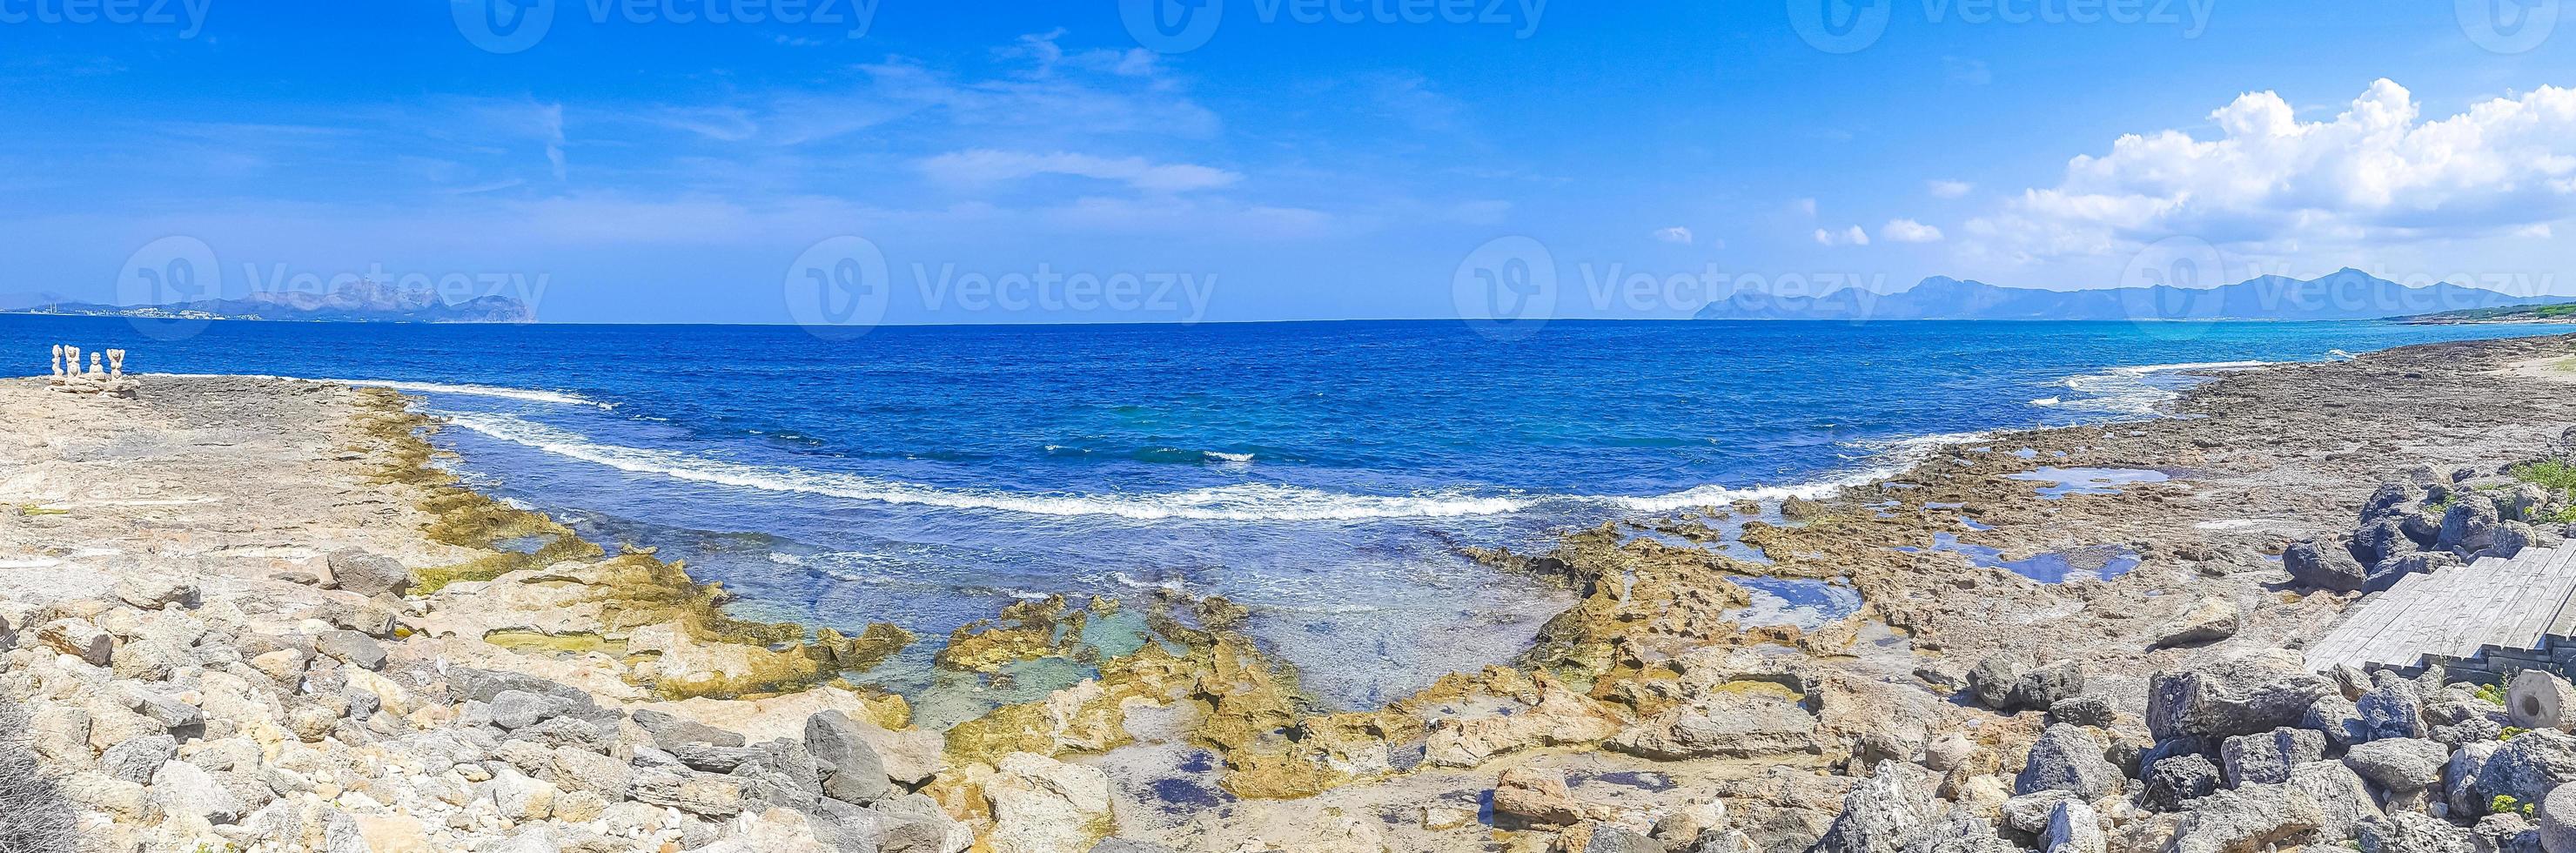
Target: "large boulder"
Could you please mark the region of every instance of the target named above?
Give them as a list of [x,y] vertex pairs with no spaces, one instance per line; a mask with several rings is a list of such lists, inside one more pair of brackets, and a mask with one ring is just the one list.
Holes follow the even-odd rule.
[[367,596],[385,594],[402,595],[414,583],[410,571],[394,559],[361,549],[344,549],[332,552],[325,558],[334,583],[338,588]]
[[858,728],[846,715],[836,709],[810,715],[805,730],[805,747],[816,763],[825,795],[847,802],[865,804],[884,797],[892,787],[882,759],[871,745],[860,736]]
[[1853,787],[1844,798],[1842,811],[1812,848],[1813,853],[1894,853],[1923,838],[1933,827],[1941,806],[1934,796],[1935,780],[1927,770],[1900,762],[1884,761],[1879,764],[1874,775]]
[[2367,569],[2343,546],[2307,541],[2292,544],[2283,550],[2283,565],[2299,585],[2333,591],[2354,591],[2362,589],[2368,579]]
[[2011,693],[2023,676],[2037,666],[2027,655],[2010,652],[1991,654],[1980,660],[1967,674],[1969,689],[1979,703],[1991,709],[2002,711],[2011,710]]
[[2450,755],[2449,748],[2434,741],[2409,738],[2389,738],[2369,742],[2352,748],[2344,757],[2344,764],[2366,780],[2386,791],[2404,793],[2420,791],[2439,783]]
[[2388,482],[2380,485],[2364,503],[2359,514],[2359,520],[2364,524],[2385,519],[2400,519],[2406,515],[2422,500],[2423,492],[2420,486],[2408,483]]
[[2221,746],[2222,763],[2230,786],[2240,787],[2250,784],[2276,784],[2288,781],[2292,767],[2324,759],[2325,736],[2319,731],[2281,726],[2269,732],[2228,737]]
[[2016,680],[2007,697],[2010,705],[2017,708],[2032,710],[2050,710],[2058,702],[2081,694],[2085,686],[2085,674],[2080,662],[2070,659],[2032,669],[2024,673]]
[[2474,853],[2478,850],[2469,832],[2444,820],[2415,812],[2398,811],[2362,823],[2357,827],[2359,848],[2364,853]]
[[2553,730],[2535,730],[2521,733],[2501,743],[2477,770],[2472,786],[2471,806],[2482,812],[2499,796],[2524,804],[2536,804],[2548,793],[2559,786],[2576,780],[2576,737]]
[[2354,701],[2363,741],[2385,738],[2422,738],[2427,732],[2423,711],[2424,703],[2421,688],[2415,683],[2390,672],[2378,672],[2376,686]]
[[2258,784],[2217,792],[2196,802],[2193,809],[2176,820],[2172,840],[2165,848],[2172,853],[2226,853],[2330,844],[2352,837],[2361,823],[2382,817],[2363,781],[2340,763],[2320,761],[2293,767],[2287,781],[2275,784]]
[[1650,716],[1617,732],[1605,744],[1614,750],[1651,759],[1668,761],[1707,758],[1746,758],[1809,751],[1815,748],[1817,719],[1796,696],[1785,690],[1745,689],[1711,693],[1690,703]]
[[2434,547],[2472,555],[2491,546],[2502,518],[2493,500],[2477,492],[2463,492],[2456,495],[2444,514]]
[[1064,763],[1030,753],[1013,753],[1002,760],[998,774],[982,787],[995,822],[987,840],[991,853],[1052,853],[1089,848],[1110,824],[1111,788],[1106,774],[1099,769]]
[[2576,853],[2576,784],[2564,784],[2550,790],[2540,803],[2536,814],[2540,844],[2549,853]]
[[2240,611],[2236,604],[2226,598],[2211,596],[2203,599],[2160,629],[2151,648],[2186,646],[2218,641],[2234,636],[2239,629]]
[[2315,700],[2334,689],[2324,677],[2299,669],[2295,663],[2276,663],[2267,658],[2249,657],[2222,661],[2190,669],[2155,674],[2150,680],[2147,713],[2147,725],[2159,741],[2185,736],[2226,737],[2261,732],[2297,724]]
[[2143,777],[2144,788],[2139,804],[2150,811],[2167,812],[2180,810],[2192,801],[2211,794],[2219,788],[2222,778],[2220,768],[2203,755],[2189,754],[2166,758],[2151,765]]
[[2104,757],[2105,747],[2093,734],[2079,726],[2060,724],[2048,727],[2031,747],[2024,768],[2015,778],[2015,793],[2026,794],[2047,790],[2071,791],[2088,800],[2097,799],[2120,790],[2123,781],[2119,769]]

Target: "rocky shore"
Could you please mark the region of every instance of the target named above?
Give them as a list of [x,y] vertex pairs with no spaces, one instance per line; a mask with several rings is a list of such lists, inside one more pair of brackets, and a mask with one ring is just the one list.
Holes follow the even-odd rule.
[[[1245,614],[1224,600],[1030,602],[945,638],[940,667],[997,680],[1025,661],[1062,661],[1090,677],[943,732],[917,730],[902,698],[841,681],[916,640],[888,624],[844,633],[737,620],[681,567],[480,496],[440,470],[423,421],[391,393],[288,380],[150,377],[130,401],[48,393],[38,380],[0,382],[0,713],[25,723],[0,726],[0,850],[590,851],[594,850],[1075,851],[1583,851],[2244,851],[2353,844],[2369,850],[2538,850],[2576,806],[2549,807],[2576,772],[2571,721],[2504,708],[2520,695],[2576,696],[2535,672],[2517,684],[2303,668],[2297,653],[2394,577],[2562,538],[2570,496],[2529,466],[2566,458],[2576,413],[2575,337],[2409,347],[2341,362],[2235,372],[2188,393],[2168,419],[1981,436],[1944,447],[1905,473],[1822,500],[1713,508],[1571,532],[1545,554],[1462,548],[1464,554],[1561,585],[1576,598],[1517,665],[1461,674],[1378,710],[1322,711],[1238,627]],[[1776,620],[1779,583],[1859,603]],[[1106,649],[1094,638],[1109,623],[1146,625],[1137,641]]]

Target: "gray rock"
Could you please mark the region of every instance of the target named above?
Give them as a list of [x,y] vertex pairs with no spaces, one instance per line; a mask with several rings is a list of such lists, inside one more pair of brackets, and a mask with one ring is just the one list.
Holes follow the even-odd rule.
[[241,798],[216,779],[214,775],[185,762],[170,761],[161,765],[150,784],[152,798],[169,814],[185,814],[200,817],[211,823],[226,824],[237,822],[249,812]]
[[2115,723],[2117,715],[2109,697],[2097,695],[2083,695],[2070,697],[2056,701],[2048,711],[2048,718],[2052,722],[2099,728],[2109,728]]
[[2482,554],[2493,558],[2504,559],[2518,555],[2524,549],[2532,545],[2540,539],[2541,534],[2528,525],[2517,521],[2506,521],[2497,525],[2489,544]]
[[573,704],[565,698],[512,689],[502,691],[490,702],[490,713],[494,724],[506,730],[522,729],[553,718],[571,710]]
[[345,549],[329,553],[327,561],[334,583],[338,588],[369,596],[385,593],[400,595],[409,589],[413,581],[411,573],[397,560],[360,549]]
[[2329,844],[2352,837],[2361,823],[2382,816],[2361,779],[2338,762],[2313,762],[2293,768],[2288,781],[2276,784],[2258,784],[2216,792],[2202,799],[2175,821],[2173,838],[2165,848],[2172,853],[2225,853]]
[[717,773],[729,773],[746,763],[759,759],[764,753],[759,749],[747,747],[720,747],[699,743],[681,744],[671,752],[680,764],[694,770]]
[[2471,835],[2466,831],[2443,820],[2419,813],[2401,811],[2363,822],[2358,828],[2358,844],[2363,853],[2475,853]]
[[2015,777],[2015,793],[2026,794],[2044,790],[2062,790],[2074,792],[2088,800],[2096,799],[2118,791],[2122,783],[2120,770],[2104,758],[2105,747],[2096,737],[2082,727],[2061,724],[2048,727],[2032,745],[2023,770]]
[[669,807],[710,819],[725,819],[741,812],[744,804],[742,781],[727,776],[693,772],[646,771],[634,774],[627,795],[637,801],[653,805]]
[[2052,853],[2107,853],[2108,842],[2100,827],[2099,819],[2094,810],[2083,802],[2069,801],[2059,804],[2053,812],[2042,837],[2044,848]]
[[2364,503],[2360,511],[2359,520],[2365,524],[2384,519],[2399,519],[2409,513],[2423,499],[2423,491],[2420,485],[2395,482],[2387,482],[2380,485]]
[[1812,848],[1813,853],[1896,853],[1929,831],[1938,815],[1938,801],[1933,797],[1934,780],[1928,771],[1901,762],[1882,761],[1872,777],[1857,784],[1845,795],[1842,811]]
[[2557,786],[2576,780],[2576,737],[2553,730],[2536,730],[2521,733],[2501,743],[2477,771],[2473,787],[2473,813],[2483,813],[2496,796],[2508,797],[2520,803],[2536,804]]
[[2060,790],[2047,790],[2011,797],[1999,807],[1998,818],[2001,825],[2019,833],[2034,835],[2044,832],[2048,821],[2059,804],[2071,801],[2082,802],[2081,796],[2075,792]]
[[2085,675],[2080,663],[2074,660],[2066,660],[2024,672],[2014,683],[2008,694],[2008,703],[2015,708],[2048,711],[2059,701],[2079,695],[2084,689]]
[[2281,567],[2290,571],[2290,579],[2301,585],[2340,592],[2350,592],[2359,589],[2370,580],[2370,570],[2362,568],[2361,561],[2352,558],[2352,554],[2339,545],[2320,545],[2314,542],[2299,542],[2281,550]]
[[2452,816],[2466,818],[2482,813],[2484,804],[2478,803],[2477,782],[2486,762],[2491,758],[2500,744],[2492,741],[2480,741],[2458,746],[2445,766],[2443,788],[2444,800]]
[[2435,547],[2460,553],[2474,553],[2492,546],[2501,517],[2492,499],[2476,492],[2463,492],[2454,496],[2453,501],[2443,515],[2441,526],[2435,540]]
[[2220,768],[2203,755],[2191,754],[2167,758],[2152,765],[2145,776],[2140,806],[2151,811],[2168,812],[2180,810],[2192,801],[2210,794],[2219,788],[2222,778]]
[[2368,733],[2353,702],[2336,693],[2329,693],[2318,698],[2301,718],[2298,727],[2322,732],[2334,748],[2346,748],[2369,740]]
[[99,757],[101,771],[114,778],[138,784],[149,784],[162,765],[174,757],[177,749],[177,741],[166,733],[128,738],[109,747]]
[[2150,680],[2146,722],[2159,742],[2181,736],[2227,737],[2265,731],[2297,723],[2316,699],[2332,690],[2332,685],[2322,677],[2304,671],[2273,667],[2252,659],[2236,659],[2175,672],[2156,673]]
[[2536,815],[2538,839],[2543,849],[2552,853],[2576,853],[2576,784],[2562,784],[2548,792],[2540,802]]
[[2420,550],[2414,540],[2405,535],[2402,519],[2391,517],[2367,523],[2355,531],[2351,548],[2353,556],[2366,566],[2374,566],[2385,560]]
[[808,812],[823,795],[815,761],[801,740],[779,739],[754,746],[761,754],[738,765],[728,774],[744,781],[747,809],[758,811],[775,806]]
[[652,709],[639,709],[633,713],[632,719],[649,733],[658,745],[665,749],[677,752],[680,746],[690,744],[703,744],[719,747],[743,747],[746,743],[744,735]]
[[2344,757],[2344,763],[2367,781],[2390,792],[2410,792],[2422,790],[2440,782],[2451,751],[2444,745],[2428,740],[2408,738],[2387,738],[2373,741],[2353,747]]
[[2226,739],[2221,748],[2222,766],[2230,786],[2240,787],[2250,784],[2276,784],[2288,782],[2292,767],[2324,759],[2325,738],[2322,733],[2305,729],[2282,727],[2266,733],[2236,736]]
[[118,598],[135,607],[148,610],[156,610],[171,606],[194,607],[199,597],[199,590],[195,585],[181,582],[170,577],[158,575],[129,575],[114,584],[113,592]]
[[2491,814],[2479,819],[2471,831],[2473,848],[2481,853],[2542,853],[2543,849],[2536,827],[2531,821],[2518,814]]
[[205,722],[202,710],[197,707],[157,693],[139,688],[127,687],[124,691],[124,697],[128,708],[153,720],[168,729],[178,729],[200,726]]
[[2537,523],[2548,520],[2540,517],[2538,511],[2545,507],[2551,496],[2549,491],[2532,483],[2516,483],[2494,491],[2495,506],[2501,518],[2508,521],[2528,523]]
[[374,639],[360,632],[344,630],[322,632],[316,639],[316,647],[321,653],[361,669],[376,670],[383,668],[387,658],[386,652]]
[[2212,596],[2204,599],[2159,630],[2157,639],[2151,644],[2152,649],[2194,645],[2227,639],[2237,634],[2241,617],[2239,607],[2228,599]]
[[2384,671],[2378,675],[2377,685],[2354,702],[2364,741],[2386,738],[2422,738],[2427,732],[2422,710],[2424,703],[2420,688],[2413,682]]
[[2035,663],[2025,655],[2009,652],[1990,655],[1980,661],[1969,671],[1967,678],[1970,690],[1980,704],[1995,710],[2011,710],[2011,693],[2024,674],[2035,668]]
[[868,803],[885,796],[892,786],[882,760],[873,747],[859,736],[856,726],[840,711],[825,711],[808,717],[805,733],[805,746],[815,761],[825,795],[851,803]]
[[1587,840],[1580,849],[1567,848],[1568,853],[1666,853],[1664,845],[1649,838],[1645,835],[1613,824],[1595,823]]

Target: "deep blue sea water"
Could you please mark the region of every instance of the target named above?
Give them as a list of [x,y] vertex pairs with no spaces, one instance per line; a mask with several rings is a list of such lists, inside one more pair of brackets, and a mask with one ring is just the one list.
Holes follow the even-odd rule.
[[[1491,341],[1452,321],[1173,326],[886,328],[853,340],[823,340],[793,327],[348,325],[218,322],[183,340],[154,340],[122,320],[0,316],[0,344],[39,374],[48,344],[130,349],[129,369],[146,372],[247,373],[408,383],[456,425],[440,435],[478,485],[569,519],[602,541],[654,545],[741,594],[751,615],[850,627],[884,619],[936,637],[1015,598],[1054,593],[1135,595],[1158,586],[1226,595],[1254,608],[1253,632],[1304,671],[1307,685],[1331,701],[1357,705],[1401,695],[1443,672],[1507,660],[1563,599],[1457,558],[1452,543],[1533,547],[1567,526],[1815,488],[1897,464],[1925,436],[2146,415],[2194,378],[2163,365],[2305,360],[2425,341],[2565,332],[2565,326],[2414,327],[2375,323],[2218,324],[1557,322],[1523,341]],[[880,675],[916,695],[932,690],[926,643]]]

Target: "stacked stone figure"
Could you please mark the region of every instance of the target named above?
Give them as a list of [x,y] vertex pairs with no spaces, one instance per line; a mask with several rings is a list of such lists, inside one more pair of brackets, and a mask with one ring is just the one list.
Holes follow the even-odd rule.
[[139,385],[139,381],[124,374],[122,369],[126,350],[114,349],[104,351],[105,367],[102,366],[102,353],[92,352],[86,372],[82,369],[80,348],[69,345],[55,345],[53,349],[52,373],[48,385],[55,391],[85,395],[100,394],[131,399]]

